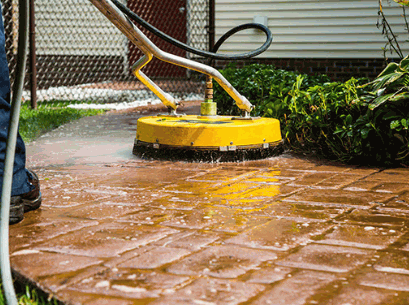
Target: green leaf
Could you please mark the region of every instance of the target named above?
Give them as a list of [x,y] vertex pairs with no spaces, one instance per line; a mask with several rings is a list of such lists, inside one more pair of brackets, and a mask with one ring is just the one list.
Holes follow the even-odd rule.
[[409,56],[407,56],[403,59],[402,59],[399,65],[401,69],[407,71],[407,69],[409,65]]
[[386,81],[385,85],[389,85],[398,80],[403,76],[407,74],[403,72],[396,72],[392,74],[391,74],[389,79]]
[[391,100],[391,101],[395,102],[399,100],[408,99],[409,99],[409,92],[402,92],[397,94],[389,100]]
[[346,118],[346,123],[349,125],[353,124],[352,123],[352,118],[351,114],[348,114]]
[[369,109],[373,110],[381,105],[387,101],[397,93],[391,93],[389,94],[385,94],[387,95],[380,96],[376,98],[370,103],[369,108]]
[[398,80],[404,74],[400,72],[392,72],[394,73],[387,74],[380,77],[373,81],[375,91],[376,90],[378,90]]
[[398,129],[400,125],[400,122],[397,120],[395,120],[390,123],[390,128],[393,129]]
[[362,129],[361,132],[362,138],[365,139],[368,137],[369,131],[368,129]]
[[392,73],[396,71],[396,69],[400,66],[397,63],[393,62],[391,63],[389,63],[387,67],[377,76],[377,79],[384,76]]
[[408,6],[409,6],[409,0],[394,0],[395,2],[401,5]]

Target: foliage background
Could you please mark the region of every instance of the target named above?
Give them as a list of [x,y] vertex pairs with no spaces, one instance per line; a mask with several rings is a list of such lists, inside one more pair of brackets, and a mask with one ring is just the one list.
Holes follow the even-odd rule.
[[[336,160],[348,163],[386,165],[409,165],[409,136],[408,131],[409,117],[408,88],[409,80],[408,71],[409,61],[406,57],[400,64],[389,65],[376,80],[370,82],[366,79],[351,79],[343,83],[330,81],[325,75],[312,76],[276,69],[272,66],[253,64],[240,69],[230,66],[221,72],[239,92],[248,98],[256,106],[251,115],[279,118],[285,147],[295,152],[314,154],[332,160]],[[221,87],[216,84],[214,93],[220,115],[239,115],[239,109]]]

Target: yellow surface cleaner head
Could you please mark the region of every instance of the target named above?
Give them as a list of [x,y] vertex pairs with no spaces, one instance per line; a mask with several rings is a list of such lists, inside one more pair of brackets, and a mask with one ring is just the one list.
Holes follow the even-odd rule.
[[180,117],[172,116],[156,116],[140,118],[137,124],[137,133],[133,153],[139,156],[166,159],[209,161],[232,161],[264,158],[277,154],[282,151],[281,144],[282,140],[279,121],[271,118],[245,118],[226,116],[209,116],[185,115]]

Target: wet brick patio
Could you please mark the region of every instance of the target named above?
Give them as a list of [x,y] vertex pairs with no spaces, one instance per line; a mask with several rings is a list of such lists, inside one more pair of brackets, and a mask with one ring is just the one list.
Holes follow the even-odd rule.
[[287,154],[265,160],[216,164],[139,160],[131,154],[137,117],[150,113],[114,113],[105,116],[86,118],[53,131],[28,146],[30,166],[37,171],[41,179],[43,202],[41,209],[25,214],[25,220],[10,228],[10,246],[12,267],[15,272],[66,304],[287,304],[409,304],[409,168],[386,169],[346,166],[298,157]]

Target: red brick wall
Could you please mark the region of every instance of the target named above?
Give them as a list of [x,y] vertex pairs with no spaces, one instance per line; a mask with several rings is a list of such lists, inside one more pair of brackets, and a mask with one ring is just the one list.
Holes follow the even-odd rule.
[[[254,59],[236,62],[238,67],[253,63],[268,64],[274,65],[275,67],[286,70],[298,71],[298,72],[312,75],[317,74],[325,74],[335,81],[345,81],[352,77],[358,78],[363,77],[367,77],[371,79],[375,78],[385,67],[386,65],[385,59],[381,58],[377,59],[348,59],[342,58],[336,59],[330,58],[302,59]],[[227,62],[223,61],[216,61],[214,66],[219,69],[226,66]]]

